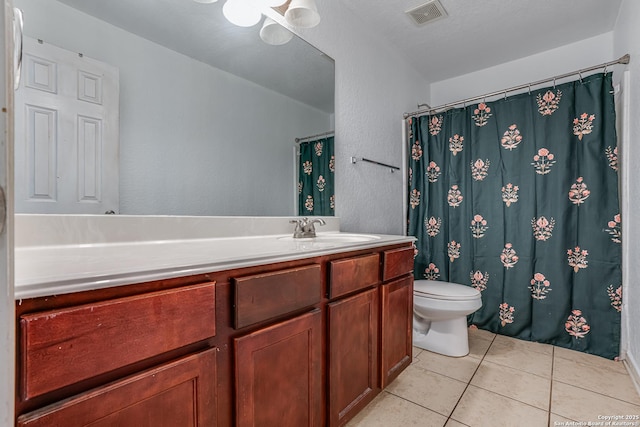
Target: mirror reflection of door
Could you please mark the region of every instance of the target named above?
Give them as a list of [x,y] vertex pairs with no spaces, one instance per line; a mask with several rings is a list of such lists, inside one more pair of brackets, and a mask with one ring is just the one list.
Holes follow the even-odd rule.
[[25,36],[21,84],[16,93],[15,142],[15,171],[16,192],[15,199],[16,213],[59,213],[100,214],[110,211],[118,212],[119,200],[118,192],[119,112],[119,70],[109,65]]

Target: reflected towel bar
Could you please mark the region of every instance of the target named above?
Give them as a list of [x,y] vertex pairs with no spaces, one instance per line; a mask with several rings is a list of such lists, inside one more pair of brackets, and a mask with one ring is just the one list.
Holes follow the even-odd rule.
[[370,163],[389,168],[391,173],[395,172],[396,170],[400,170],[400,168],[395,166],[390,165],[376,161],[365,158],[357,158],[352,156],[351,159],[351,163],[354,164],[358,161],[361,161]]

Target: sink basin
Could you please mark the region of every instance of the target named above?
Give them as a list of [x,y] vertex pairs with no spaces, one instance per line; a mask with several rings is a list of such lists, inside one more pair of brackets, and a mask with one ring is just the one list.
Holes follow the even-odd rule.
[[317,234],[317,236],[312,238],[294,238],[291,236],[280,237],[277,239],[281,240],[299,242],[316,243],[321,245],[326,244],[356,243],[361,242],[365,242],[379,240],[379,236],[363,234],[339,233],[330,233],[326,234]]

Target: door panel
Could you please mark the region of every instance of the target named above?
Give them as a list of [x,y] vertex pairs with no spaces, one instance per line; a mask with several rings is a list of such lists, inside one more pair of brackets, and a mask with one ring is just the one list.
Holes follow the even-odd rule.
[[413,277],[408,277],[381,286],[381,387],[385,388],[412,362],[412,332],[413,310]]
[[22,83],[16,93],[16,151],[15,155],[16,173],[16,211],[23,213],[67,213],[100,214],[110,210],[118,212],[119,198],[118,194],[119,110],[119,73],[116,68],[69,51],[25,37]]
[[320,427],[322,422],[322,370],[321,366],[322,352],[322,316],[319,310],[261,329],[234,340],[236,356],[236,403],[237,415],[236,427],[258,427],[267,426],[290,427]]
[[378,390],[378,336],[379,314],[378,289],[372,289],[347,298],[330,303],[328,307],[329,341],[328,346],[329,394],[329,426],[343,425],[373,399]]

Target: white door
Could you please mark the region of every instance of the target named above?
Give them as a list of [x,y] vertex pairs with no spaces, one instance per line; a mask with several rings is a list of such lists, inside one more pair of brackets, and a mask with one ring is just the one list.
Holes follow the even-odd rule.
[[[0,230],[0,426],[14,426],[14,398],[15,325],[15,306],[13,282],[13,213],[12,209],[13,187],[12,165],[13,159],[12,125],[13,121],[13,97],[12,70],[11,55],[7,55],[0,49],[0,83],[0,104],[2,108],[0,115],[0,189],[4,196],[0,204],[0,221],[1,225]],[[12,0],[4,0],[0,8],[0,46],[12,49],[12,31],[5,31],[5,16],[11,17],[12,11]],[[5,207],[6,218],[2,213]]]
[[15,103],[15,145],[16,213],[102,214],[108,211],[119,212],[119,159],[119,72],[117,68],[35,39],[24,37],[22,76]]

